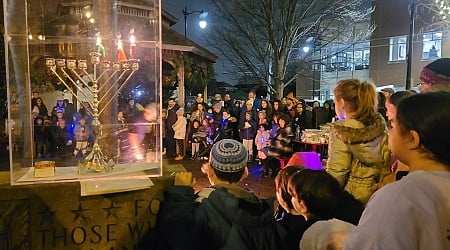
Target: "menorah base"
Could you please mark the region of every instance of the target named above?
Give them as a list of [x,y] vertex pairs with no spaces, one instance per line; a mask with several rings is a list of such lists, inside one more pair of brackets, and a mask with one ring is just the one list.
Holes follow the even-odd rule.
[[114,163],[115,162],[111,160],[107,162],[106,158],[103,154],[98,144],[99,143],[95,143],[93,147],[93,149],[85,159],[78,164],[78,174],[95,173],[104,173],[108,172],[113,169]]

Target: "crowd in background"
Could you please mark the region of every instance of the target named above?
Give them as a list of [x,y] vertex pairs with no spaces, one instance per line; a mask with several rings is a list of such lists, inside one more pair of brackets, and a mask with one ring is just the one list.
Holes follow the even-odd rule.
[[[188,151],[192,159],[206,159],[210,148],[214,143],[223,139],[232,139],[242,142],[249,153],[247,161],[252,162],[257,160],[263,164],[265,175],[274,175],[279,168],[275,166],[286,160],[292,151],[289,140],[295,137],[299,138],[304,129],[318,128],[318,122],[317,111],[321,111],[322,117],[321,124],[331,122],[336,115],[334,111],[334,104],[332,100],[325,101],[322,107],[320,101],[315,101],[309,106],[304,100],[295,98],[291,93],[279,100],[269,100],[257,97],[254,91],[249,91],[247,100],[233,100],[231,93],[215,94],[210,106],[208,101],[203,98],[202,94],[198,94],[194,103],[185,109],[193,112],[184,115],[184,111],[173,99],[169,99],[165,118],[165,153],[167,157],[182,160],[185,156],[186,150],[181,147],[185,145],[192,150]],[[187,128],[180,126],[179,120],[187,119]],[[183,114],[181,117],[176,114]]]
[[[68,99],[58,98],[54,107],[49,111],[38,92],[33,92],[33,96],[31,102],[33,119],[34,155],[38,160],[43,159],[58,158],[64,160],[74,157],[85,157],[92,149],[94,141],[94,129],[92,125],[93,117],[93,112],[92,108],[88,102],[82,102],[78,111],[72,103]],[[144,160],[144,156],[146,148],[155,148],[157,141],[155,135],[159,130],[156,126],[158,117],[157,107],[155,103],[149,103],[145,107],[140,104],[135,102],[134,98],[129,98],[126,104],[120,106],[117,115],[116,123],[110,125],[108,131],[104,131],[103,136],[106,142],[110,140],[115,141],[111,145],[117,145],[117,149],[110,155],[123,163]],[[149,122],[154,124],[148,126]],[[147,135],[148,139],[144,140]]]

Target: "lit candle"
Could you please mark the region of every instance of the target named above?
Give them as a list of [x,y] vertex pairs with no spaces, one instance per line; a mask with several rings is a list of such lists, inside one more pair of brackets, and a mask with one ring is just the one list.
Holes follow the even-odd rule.
[[130,58],[134,59],[135,57],[136,59],[136,38],[134,34],[134,29],[133,27],[130,31],[130,35],[129,39],[130,43]]

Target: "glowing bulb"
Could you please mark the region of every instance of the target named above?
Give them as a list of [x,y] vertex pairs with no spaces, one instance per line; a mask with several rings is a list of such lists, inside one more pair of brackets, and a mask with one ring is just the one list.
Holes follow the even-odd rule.
[[199,20],[199,25],[201,29],[205,29],[207,26],[207,22],[205,20],[201,20],[200,22]]
[[29,40],[32,40],[33,38],[32,34],[29,34],[28,36]]
[[89,22],[92,24],[95,23],[95,19],[91,18],[90,20],[89,18]]
[[87,11],[85,14],[86,18],[90,19],[92,15],[90,11]]

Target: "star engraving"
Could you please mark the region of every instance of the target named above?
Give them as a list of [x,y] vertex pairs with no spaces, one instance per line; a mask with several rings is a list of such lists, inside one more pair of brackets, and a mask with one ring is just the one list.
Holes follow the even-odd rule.
[[55,211],[51,210],[47,207],[43,211],[39,212],[41,216],[39,217],[41,217],[39,225],[41,226],[46,222],[51,225],[52,223],[53,225],[53,216],[55,213]]
[[80,218],[80,219],[85,221],[84,211],[87,211],[91,209],[87,209],[83,208],[81,203],[79,203],[78,209],[74,210],[71,211],[75,214],[74,222],[75,221],[79,218]]
[[107,211],[107,215],[106,218],[110,218],[108,217],[112,216],[116,218],[117,218],[117,213],[118,209],[122,208],[121,207],[116,205],[112,200],[111,203],[109,207],[103,208],[103,209]]

